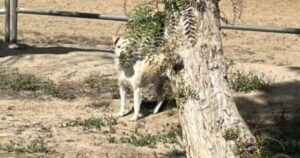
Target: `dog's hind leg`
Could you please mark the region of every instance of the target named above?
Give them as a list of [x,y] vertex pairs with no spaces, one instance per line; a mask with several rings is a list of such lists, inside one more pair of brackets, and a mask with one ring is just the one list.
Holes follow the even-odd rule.
[[134,121],[138,119],[140,111],[141,101],[141,92],[139,87],[135,87],[134,89],[133,87],[134,101],[134,113],[132,117],[129,119],[132,121]]
[[163,89],[164,81],[162,80],[160,80],[155,88],[155,90],[157,97],[157,104],[153,112],[155,114],[159,112],[159,110],[163,103]]
[[122,83],[119,85],[120,89],[119,87],[120,93],[120,110],[118,114],[116,115],[121,117],[125,115],[125,106],[126,94],[126,90],[123,84]]
[[159,110],[163,103],[163,97],[162,96],[158,96],[157,100],[157,104],[153,112],[155,114],[159,112]]

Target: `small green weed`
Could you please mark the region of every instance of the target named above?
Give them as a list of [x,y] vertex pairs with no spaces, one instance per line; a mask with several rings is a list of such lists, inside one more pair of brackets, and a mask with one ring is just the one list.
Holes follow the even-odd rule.
[[29,151],[35,153],[46,153],[50,152],[50,150],[48,146],[47,142],[45,142],[45,140],[41,138],[37,139],[35,139],[27,146],[28,150]]
[[45,93],[54,97],[57,97],[59,94],[59,92],[56,86],[53,82],[49,81],[47,82],[43,82],[42,87],[43,90],[44,88]]
[[104,119],[106,123],[105,123],[108,127],[109,125],[109,131],[107,132],[114,133],[116,132],[116,129],[114,127],[116,124],[117,126],[117,121],[114,117],[110,116],[109,117],[105,117]]
[[144,134],[140,133],[136,128],[135,132],[128,137],[124,137],[120,139],[121,141],[121,143],[129,143],[134,145],[135,146],[142,146],[155,147],[155,145],[159,142],[171,144],[178,144],[177,135],[181,136],[181,131],[179,132],[178,130],[174,129],[171,130],[166,133],[159,134],[155,135],[149,134],[148,133]]
[[11,79],[8,83],[8,88],[9,88],[13,90],[18,92],[22,90],[35,91],[39,89],[40,85],[40,80],[33,75],[23,74],[17,74],[16,76]]
[[48,80],[44,80],[40,79],[34,75],[28,74],[21,74],[17,72],[9,73],[4,72],[0,72],[0,78],[1,80],[0,85],[0,89],[4,90],[8,90],[17,92],[24,91],[34,91],[32,92],[39,91],[43,91],[45,94],[53,96],[57,96],[58,92],[58,91],[55,85],[52,81]]
[[124,143],[129,143],[135,145],[133,146],[138,146],[142,147],[145,146],[154,147],[157,143],[157,137],[153,135],[149,134],[133,133],[135,134],[133,134],[129,137],[125,138],[121,138],[121,142]]
[[109,135],[108,139],[107,139],[109,143],[116,143],[117,141],[116,142],[116,137],[112,136]]
[[176,133],[174,131],[170,131],[170,132],[164,134],[158,135],[158,138],[160,142],[173,144],[177,144],[178,142],[177,138],[176,137]]
[[11,140],[9,144],[0,144],[0,151],[10,152],[25,153],[49,153],[54,151],[48,146],[48,145],[43,138],[39,138],[32,140],[29,144],[25,144],[24,141],[15,142]]
[[109,126],[111,132],[112,132],[116,130],[112,127],[116,125],[117,125],[117,120],[115,118],[111,117],[103,117],[105,118],[97,117],[92,117],[82,120],[81,118],[77,118],[74,120],[72,120],[63,125],[63,127],[73,127],[80,126],[85,128],[86,129],[95,129],[100,130],[103,128],[101,127]]
[[85,106],[87,106],[88,107],[97,109],[102,108],[106,108],[110,105],[111,101],[109,100],[100,100],[102,101],[93,102]]
[[266,78],[263,76],[261,76],[261,77],[253,73],[254,72],[244,73],[242,72],[237,70],[237,71],[231,74],[230,73],[230,78],[229,82],[232,89],[238,92],[249,92],[255,90],[261,90],[265,91],[269,90],[272,84],[271,80]]
[[178,148],[173,148],[165,154],[167,155],[165,156],[172,157],[181,156],[185,156],[186,152],[184,150],[176,149]]
[[239,135],[238,131],[237,131],[233,129],[227,129],[225,130],[223,135],[224,139],[228,141],[229,140],[236,140],[237,139]]
[[102,118],[105,120],[106,124],[106,125],[110,126],[114,126],[117,125],[117,121],[114,117],[110,116]]
[[101,130],[102,127],[105,126],[104,120],[102,118],[96,117],[92,117],[87,119],[82,120],[81,118],[76,118],[78,119],[72,120],[70,121],[65,124],[66,127],[70,127],[81,126],[87,129],[91,129],[94,128],[100,130]]

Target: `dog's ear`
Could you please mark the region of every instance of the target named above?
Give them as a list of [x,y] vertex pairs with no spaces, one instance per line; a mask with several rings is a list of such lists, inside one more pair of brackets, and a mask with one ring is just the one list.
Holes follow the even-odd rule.
[[113,36],[112,39],[113,44],[116,45],[120,38],[120,37]]

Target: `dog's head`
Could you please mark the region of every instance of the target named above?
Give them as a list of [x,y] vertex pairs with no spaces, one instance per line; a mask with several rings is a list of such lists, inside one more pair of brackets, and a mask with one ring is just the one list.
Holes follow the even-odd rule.
[[122,52],[124,52],[126,47],[124,46],[126,46],[128,41],[124,38],[122,37],[113,37],[113,43],[115,47],[114,52],[117,57],[119,57]]

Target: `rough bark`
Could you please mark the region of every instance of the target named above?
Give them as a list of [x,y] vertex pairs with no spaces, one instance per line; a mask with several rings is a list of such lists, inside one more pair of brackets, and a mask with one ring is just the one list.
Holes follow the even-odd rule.
[[220,29],[220,14],[218,6],[218,0],[194,0],[196,5],[190,7],[189,11],[192,28],[188,28],[183,16],[175,30],[169,32],[168,43],[172,43],[176,48],[175,52],[181,57],[184,67],[180,72],[173,72],[173,79],[180,107],[180,115],[183,131],[183,139],[188,158],[213,158],[250,157],[256,150],[256,142],[254,137],[251,133],[243,119],[240,115],[235,104],[228,85],[227,76],[227,72],[222,47]]

